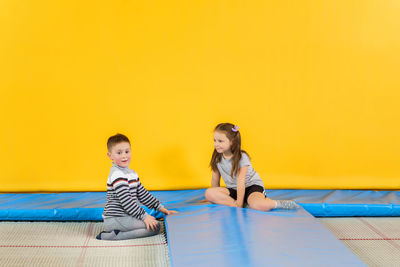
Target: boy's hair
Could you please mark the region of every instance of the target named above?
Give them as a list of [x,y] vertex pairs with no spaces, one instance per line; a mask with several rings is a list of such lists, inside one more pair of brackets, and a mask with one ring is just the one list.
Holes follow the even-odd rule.
[[119,143],[124,142],[126,142],[130,144],[130,142],[129,140],[125,135],[117,133],[117,134],[112,136],[108,138],[107,144],[107,148],[110,153],[112,148],[112,147]]
[[[220,123],[215,127],[214,132],[216,131],[224,133],[231,142],[232,142],[231,149],[233,155],[232,158],[232,166],[231,177],[233,177],[233,174],[237,175],[239,170],[239,163],[242,157],[242,152],[248,155],[248,153],[241,149],[241,136],[239,131],[234,124],[230,123]],[[214,172],[218,170],[217,165],[221,160],[222,154],[219,153],[214,149],[210,163],[210,166]]]

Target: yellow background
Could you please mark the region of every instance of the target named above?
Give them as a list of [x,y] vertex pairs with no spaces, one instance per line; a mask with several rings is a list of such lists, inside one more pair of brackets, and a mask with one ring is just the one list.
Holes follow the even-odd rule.
[[243,148],[249,152],[254,166],[268,188],[332,188],[399,189],[400,185],[400,77],[400,0],[282,1],[239,1],[229,0],[189,1],[185,0],[161,1],[32,1],[2,0],[0,4],[0,136],[1,143],[0,164],[1,191],[86,191],[105,190],[110,163],[106,155],[106,139],[117,132],[126,134],[132,141],[133,155],[131,167],[136,170],[145,186],[150,190],[200,188],[210,186],[210,172],[208,165],[213,148],[212,131],[218,122],[232,122],[240,126],[243,139]]

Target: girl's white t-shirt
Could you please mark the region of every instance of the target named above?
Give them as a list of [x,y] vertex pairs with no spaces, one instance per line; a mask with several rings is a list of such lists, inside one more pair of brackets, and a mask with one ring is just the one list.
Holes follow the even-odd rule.
[[[227,188],[231,188],[236,190],[237,187],[236,176],[234,173],[232,178],[231,176],[232,164],[232,158],[226,159],[221,155],[221,162],[217,163],[217,167],[220,173],[222,178],[225,183]],[[249,158],[246,153],[242,152],[242,157],[239,163],[239,168],[243,167],[248,166],[248,170],[245,177],[245,187],[248,187],[252,185],[258,185],[264,187],[263,182],[260,177],[258,173],[254,170],[252,166]]]

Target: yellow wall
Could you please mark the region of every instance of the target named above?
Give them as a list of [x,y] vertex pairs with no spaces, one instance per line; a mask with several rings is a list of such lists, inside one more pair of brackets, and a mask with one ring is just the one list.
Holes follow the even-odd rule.
[[108,136],[120,132],[129,136],[133,144],[133,159],[131,167],[136,170],[147,189],[181,189],[207,187],[210,182],[209,160],[212,152],[212,130],[218,122],[234,122],[241,127],[244,147],[252,157],[254,166],[269,188],[400,188],[400,82],[399,73],[400,51],[400,2],[395,0],[279,1],[233,1],[227,0],[191,1],[182,0],[170,1],[98,1],[2,0],[0,5],[0,138],[2,145],[0,164],[1,191],[79,191],[104,190],[110,164],[105,145]]

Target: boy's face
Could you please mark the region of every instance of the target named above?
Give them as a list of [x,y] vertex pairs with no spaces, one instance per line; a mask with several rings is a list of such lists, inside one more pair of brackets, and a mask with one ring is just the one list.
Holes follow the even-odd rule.
[[107,154],[110,159],[116,164],[121,167],[128,167],[130,163],[131,159],[131,148],[129,143],[125,142],[120,142],[122,143],[115,144]]

